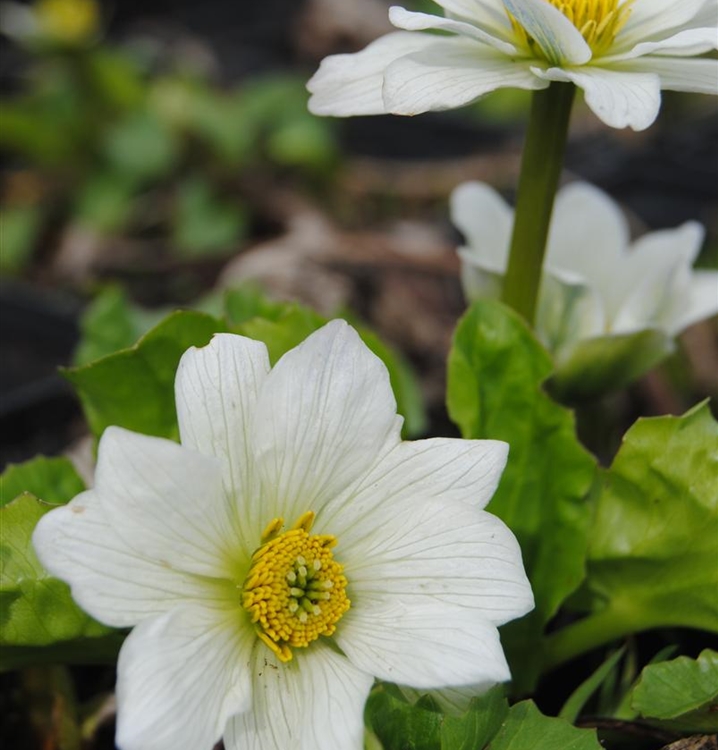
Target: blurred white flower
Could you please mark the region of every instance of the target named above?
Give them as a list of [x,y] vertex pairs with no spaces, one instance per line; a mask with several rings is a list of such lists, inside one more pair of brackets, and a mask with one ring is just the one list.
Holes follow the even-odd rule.
[[[556,356],[558,367],[581,379],[592,366],[601,371],[613,366],[619,375],[634,377],[668,352],[673,337],[692,324],[718,313],[718,272],[692,269],[704,236],[702,225],[690,221],[675,229],[650,232],[631,244],[627,222],[619,206],[593,185],[577,182],[562,188],[557,195],[548,240],[536,322],[537,334]],[[458,250],[462,263],[462,282],[467,299],[499,296],[508,259],[514,212],[489,185],[471,181],[456,188],[451,197],[451,219],[464,236],[467,244]],[[652,331],[653,336],[630,340],[629,336]]]
[[496,627],[531,610],[533,601],[516,540],[500,520],[482,510],[494,491],[506,460],[507,446],[501,442],[437,439],[403,443],[387,370],[348,325],[335,320],[289,352],[271,370],[264,344],[232,334],[217,335],[207,347],[185,352],[176,376],[176,399],[182,445],[110,427],[100,442],[95,487],[43,517],[34,534],[34,544],[45,567],[71,585],[74,598],[94,617],[115,627],[133,627],[119,657],[117,745],[124,750],[210,750],[223,735],[226,750],[360,750],[363,743],[363,705],[375,677],[421,688],[493,683],[510,679]]
[[[686,59],[716,48],[718,41],[718,2],[712,0],[496,0],[434,0],[444,9],[445,17],[407,11],[399,6],[390,8],[390,21],[402,31],[385,35],[359,53],[328,56],[307,86],[312,95],[308,106],[314,114],[341,116],[384,114],[412,115],[463,106],[494,90],[501,88],[543,89],[552,81],[571,82],[583,90],[587,104],[603,122],[613,127],[640,130],[650,126],[659,112],[661,89],[717,94],[718,90],[718,59]],[[448,36],[419,33],[426,30],[445,32]]]

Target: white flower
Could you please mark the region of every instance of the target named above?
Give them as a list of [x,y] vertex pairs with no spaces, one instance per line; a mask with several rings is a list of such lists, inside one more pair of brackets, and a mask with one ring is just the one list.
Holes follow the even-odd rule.
[[[543,89],[552,81],[572,82],[584,91],[586,102],[599,118],[612,127],[644,129],[655,120],[660,106],[660,89],[718,94],[718,59],[685,59],[716,48],[718,40],[718,3],[714,0],[434,0],[445,10],[445,17],[407,11],[399,6],[390,8],[390,21],[401,30],[384,36],[359,53],[327,57],[307,86],[313,95],[308,105],[314,114],[341,116],[383,114],[411,115],[463,106],[498,88]],[[419,33],[425,30],[448,32],[449,36]]]
[[[544,274],[539,294],[536,328],[539,337],[556,355],[559,367],[568,365],[589,351],[583,346],[604,337],[614,338],[653,330],[670,339],[694,323],[718,313],[718,272],[691,269],[703,241],[703,226],[690,221],[675,229],[650,232],[631,244],[627,222],[619,207],[604,192],[589,184],[577,182],[560,189],[557,195],[547,245]],[[464,235],[467,245],[458,249],[462,264],[462,282],[467,299],[499,296],[508,259],[513,220],[513,211],[489,185],[472,181],[455,188],[451,198],[451,219]],[[646,364],[651,357],[635,349],[621,353],[625,367],[628,355],[644,357]],[[609,349],[593,347],[593,356],[606,359]],[[644,369],[636,362],[637,372]]]
[[222,735],[228,750],[360,750],[363,739],[362,708],[375,677],[424,689],[503,681],[510,677],[496,627],[531,610],[533,603],[516,540],[501,521],[482,510],[495,489],[506,459],[507,446],[501,442],[442,439],[404,442],[386,369],[346,323],[334,320],[284,356],[271,371],[264,344],[232,334],[217,335],[208,347],[186,351],[176,375],[176,399],[182,445],[110,427],[100,443],[95,487],[41,519],[33,539],[40,558],[49,571],[70,583],[75,598],[91,615],[112,626],[134,628],[122,648],[118,668],[118,746],[124,750],[209,750]]

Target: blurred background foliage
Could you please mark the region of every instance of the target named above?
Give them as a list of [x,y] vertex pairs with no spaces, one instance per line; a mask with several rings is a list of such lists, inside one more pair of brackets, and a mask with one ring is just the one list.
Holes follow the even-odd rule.
[[[208,4],[203,13],[189,3],[101,4],[95,0],[38,0],[34,3],[0,2],[0,31],[11,41],[0,68],[3,244],[0,272],[22,276],[34,263],[70,275],[94,278],[88,266],[155,266],[160,258],[177,262],[230,256],[258,239],[281,232],[282,210],[266,208],[274,189],[290,185],[330,214],[354,224],[385,221],[402,214],[445,217],[436,205],[458,181],[475,175],[508,189],[512,184],[521,129],[528,102],[526,91],[502,91],[461,112],[411,118],[360,118],[340,123],[308,114],[304,82],[324,54],[357,48],[389,28],[384,0],[357,0],[248,3],[232,10],[221,0]],[[715,192],[705,186],[713,177],[705,143],[715,130],[715,110],[698,97],[667,98],[663,119],[694,123],[691,140],[670,128],[653,138],[622,133],[613,139],[579,110],[575,129],[584,135],[569,153],[569,169],[628,200],[649,224],[695,218],[709,224],[708,264],[716,264]],[[646,164],[656,152],[688,169],[670,188],[667,168]],[[405,162],[419,163],[444,162],[436,173],[406,171]],[[653,209],[657,188],[674,199]],[[414,0],[409,7],[431,11],[431,0]],[[83,253],[104,256],[99,263],[78,260]],[[190,297],[204,290],[184,290]]]
[[20,90],[3,97],[0,125],[0,145],[13,161],[4,185],[2,270],[19,272],[33,257],[39,239],[51,225],[76,226],[104,236],[163,237],[179,257],[190,258],[208,254],[228,253],[247,236],[253,212],[242,191],[241,177],[253,171],[296,170],[309,180],[328,174],[337,158],[330,122],[312,117],[307,111],[303,77],[289,74],[268,75],[235,87],[219,87],[199,65],[179,56],[166,55],[150,44],[117,45],[103,39],[102,9],[91,0],[43,0],[31,8],[5,3],[2,16],[3,30],[25,49],[29,61]]

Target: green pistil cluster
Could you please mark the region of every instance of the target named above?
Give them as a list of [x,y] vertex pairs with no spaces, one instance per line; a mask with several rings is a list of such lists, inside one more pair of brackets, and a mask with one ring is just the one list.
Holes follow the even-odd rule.
[[322,612],[318,602],[329,600],[331,596],[329,592],[334,586],[333,580],[322,580],[318,576],[322,566],[320,560],[316,559],[308,565],[304,557],[300,555],[296,559],[293,569],[288,572],[286,578],[290,586],[290,599],[288,606],[291,613],[299,612],[298,617],[302,622],[306,622],[308,614],[318,615]]

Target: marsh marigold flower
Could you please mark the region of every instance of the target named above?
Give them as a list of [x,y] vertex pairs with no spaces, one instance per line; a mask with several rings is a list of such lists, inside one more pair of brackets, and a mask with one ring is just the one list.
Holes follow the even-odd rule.
[[181,444],[110,427],[101,438],[95,487],[43,517],[34,533],[34,545],[50,572],[68,582],[77,601],[94,617],[112,626],[132,628],[119,657],[117,745],[124,750],[210,750],[222,736],[227,750],[360,750],[363,742],[362,708],[375,677],[420,689],[494,683],[510,679],[496,627],[529,611],[534,604],[515,538],[501,521],[482,510],[493,494],[506,460],[507,446],[501,442],[435,439],[403,443],[387,370],[346,323],[334,320],[289,352],[271,370],[264,344],[232,334],[217,335],[207,347],[185,352],[176,375],[176,398]]
[[[559,369],[574,368],[577,379],[584,379],[587,371],[613,369],[635,377],[669,352],[672,339],[688,326],[718,313],[718,271],[692,269],[701,247],[705,230],[698,222],[689,221],[676,228],[650,232],[631,242],[628,223],[619,206],[608,195],[588,183],[576,182],[559,189],[551,223],[537,313],[536,332],[546,346],[555,354]],[[467,242],[459,250],[463,288],[467,299],[499,297],[508,260],[514,212],[494,189],[484,183],[470,182],[455,188],[451,198],[451,218]],[[646,332],[656,333],[638,346],[626,338]]]
[[[383,36],[359,53],[328,56],[307,86],[312,94],[309,107],[315,114],[341,116],[384,114],[411,115],[463,106],[498,88],[543,89],[553,81],[570,82],[583,90],[587,104],[602,121],[613,127],[640,130],[650,126],[659,112],[661,89],[717,94],[718,90],[718,59],[687,59],[716,48],[718,41],[718,4],[711,0],[490,0],[434,0],[444,9],[445,17],[391,7],[390,20],[400,31]],[[448,36],[428,35],[425,31],[445,32]]]

